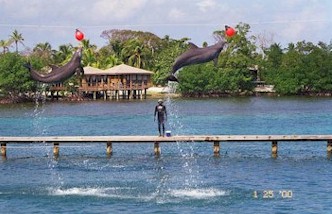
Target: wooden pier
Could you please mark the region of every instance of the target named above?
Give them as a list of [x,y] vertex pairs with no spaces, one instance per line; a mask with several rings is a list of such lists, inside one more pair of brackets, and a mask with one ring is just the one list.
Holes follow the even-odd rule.
[[202,142],[213,143],[213,154],[217,157],[220,153],[220,142],[241,142],[245,143],[252,142],[271,142],[271,151],[272,157],[277,157],[278,151],[278,142],[295,142],[293,141],[303,142],[307,141],[318,142],[324,141],[327,142],[327,153],[330,158],[332,151],[332,135],[185,135],[181,136],[162,137],[154,136],[54,136],[28,137],[18,137],[0,136],[1,150],[1,156],[6,157],[7,151],[6,144],[16,143],[14,144],[48,143],[54,144],[53,151],[54,156],[58,156],[60,151],[60,144],[75,143],[83,145],[89,143],[106,143],[106,154],[111,155],[113,151],[112,144],[115,143],[154,143],[154,155],[161,155],[160,143],[172,143],[176,142],[180,143],[185,142]]

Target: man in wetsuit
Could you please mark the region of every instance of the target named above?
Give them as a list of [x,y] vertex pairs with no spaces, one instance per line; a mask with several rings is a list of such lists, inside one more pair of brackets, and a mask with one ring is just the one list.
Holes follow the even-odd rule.
[[[165,126],[164,124],[167,119],[167,113],[166,108],[163,104],[163,100],[159,99],[158,101],[158,105],[156,105],[154,113],[154,122],[156,118],[156,115],[158,115],[158,124],[159,136],[164,136],[165,134]],[[161,133],[161,129],[162,127],[162,131]]]

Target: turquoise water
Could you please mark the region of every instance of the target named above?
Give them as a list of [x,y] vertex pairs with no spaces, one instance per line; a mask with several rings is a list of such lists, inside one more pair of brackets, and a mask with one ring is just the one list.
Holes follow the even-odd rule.
[[[161,157],[154,157],[152,144],[113,144],[113,156],[107,157],[105,153],[106,144],[89,144],[82,146],[78,144],[60,145],[60,158],[53,158],[51,144],[27,145],[19,144],[7,145],[7,158],[0,159],[0,213],[331,213],[332,193],[330,186],[332,174],[331,161],[326,158],[326,142],[305,142],[279,143],[278,159],[271,158],[271,142],[261,143],[221,143],[221,156],[214,158],[212,144],[204,143],[161,143]],[[332,98],[280,98],[252,97],[246,98],[201,99],[165,99],[169,117],[167,128],[173,135],[190,134],[332,134]],[[156,100],[144,100],[101,102],[61,103],[40,102],[35,104],[5,105],[0,107],[0,135],[5,136],[91,135],[158,135],[157,124],[153,122],[153,113]]]

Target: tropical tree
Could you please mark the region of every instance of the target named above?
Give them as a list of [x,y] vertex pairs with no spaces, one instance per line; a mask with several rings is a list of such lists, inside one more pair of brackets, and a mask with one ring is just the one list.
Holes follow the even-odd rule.
[[123,47],[124,43],[120,42],[122,41],[116,40],[111,40],[109,45],[111,48],[113,52],[116,56],[117,58],[121,59],[121,54]]
[[149,32],[136,31],[128,30],[118,30],[114,29],[104,31],[101,36],[109,41],[109,44],[117,57],[125,63],[133,66],[151,70],[155,67],[155,58],[156,54],[161,51],[161,47],[163,42],[159,37]]
[[3,50],[3,54],[6,54],[4,53],[9,52],[9,48],[11,45],[11,41],[9,40],[0,40],[0,46]]
[[54,50],[53,53],[54,62],[55,64],[59,64],[66,60],[67,60],[72,57],[73,47],[73,45],[69,44],[65,45],[61,45],[59,46],[59,50],[57,51]]
[[52,58],[53,54],[52,48],[50,43],[48,42],[44,42],[46,43],[38,43],[33,49],[33,55],[40,58],[45,66],[46,65],[52,64],[53,60]]
[[210,62],[200,65],[190,66],[184,67],[179,75],[179,81],[180,79],[179,87],[182,93],[187,94],[191,94],[195,91],[201,95],[214,93],[221,94],[236,94],[244,92],[250,92],[253,88],[253,77],[249,70],[249,68],[261,61],[261,57],[256,52],[256,47],[254,43],[254,37],[247,37],[250,27],[248,24],[240,24],[236,26],[237,34],[230,38],[224,38],[225,31],[215,31],[214,36],[218,39],[226,39],[229,47],[219,55],[218,63],[216,67]]
[[25,58],[15,53],[7,53],[0,56],[0,91],[6,96],[16,100],[18,96],[22,95],[26,92],[35,90],[36,84],[35,82],[31,80],[30,75],[27,69],[22,66],[25,62]]
[[110,46],[106,46],[102,48],[97,52],[97,62],[95,67],[102,69],[105,69],[113,67],[113,66],[121,64],[122,62],[114,52]]
[[13,30],[15,31],[11,34],[13,35],[10,35],[11,40],[15,43],[16,51],[17,54],[18,52],[18,43],[22,44],[23,45],[24,45],[23,40],[24,42],[24,39],[21,33],[20,34],[17,30]]
[[169,36],[165,36],[163,39],[162,45],[160,49],[161,49],[155,57],[155,65],[154,67],[155,73],[153,77],[153,82],[158,85],[165,85],[167,82],[167,78],[170,74],[172,70],[172,66],[177,56],[178,56],[189,48],[187,43],[190,39],[185,37],[179,40],[171,39],[170,40]]
[[138,68],[142,68],[145,67],[145,62],[144,60],[148,54],[143,44],[141,43],[136,39],[132,39],[125,42],[125,43],[121,53],[122,56],[122,60],[127,64]]
[[82,62],[83,66],[90,66],[97,63],[96,54],[97,46],[92,44],[90,44],[90,40],[82,40],[82,44],[83,52]]

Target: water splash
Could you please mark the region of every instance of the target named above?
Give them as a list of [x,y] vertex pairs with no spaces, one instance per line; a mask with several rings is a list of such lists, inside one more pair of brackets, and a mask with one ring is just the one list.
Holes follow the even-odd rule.
[[[179,152],[182,156],[183,162],[182,166],[183,170],[183,175],[179,179],[179,183],[181,179],[186,189],[187,188],[197,188],[203,182],[198,179],[200,171],[195,154],[195,148],[193,142],[187,143],[189,142],[177,142],[176,145]],[[178,106],[176,99],[173,99],[173,93],[175,93],[178,85],[178,83],[168,83],[169,92],[167,95],[166,102],[165,102],[168,109],[169,118],[168,125],[172,131],[173,135],[181,135],[192,134],[192,131],[190,127],[186,127],[182,121],[181,114],[179,110]]]
[[154,201],[160,204],[169,203],[180,203],[184,201],[191,200],[207,200],[216,199],[220,197],[229,196],[231,192],[223,190],[214,188],[185,189],[174,190],[166,190],[162,198],[155,193],[143,192],[139,191],[139,189],[131,187],[71,187],[67,188],[48,188],[48,194],[54,196],[73,196],[90,197],[94,197],[113,198],[127,200],[135,200],[148,202],[152,202]]
[[[35,103],[32,117],[33,119],[32,125],[33,127],[33,135],[36,136],[44,136],[49,135],[49,131],[47,117],[43,116],[45,115],[46,107],[46,98],[47,100],[46,89],[47,85],[45,84],[38,84],[37,89],[35,93]],[[56,169],[58,164],[58,160],[57,159],[53,157],[53,144],[49,144],[43,141],[43,145],[44,151],[47,155],[47,165],[49,169],[51,172],[51,180],[52,184],[54,184],[58,186],[62,186],[64,184],[62,176]]]
[[213,188],[203,188],[199,189],[187,189],[173,190],[171,191],[171,195],[175,197],[185,198],[192,199],[206,199],[216,197],[229,195],[229,192],[226,191]]
[[42,93],[45,91],[46,86],[44,85],[38,85],[37,89],[35,93],[35,104],[33,114],[33,134],[36,135],[43,135],[47,134],[47,129],[45,128],[45,124],[46,120],[43,116],[44,112],[45,112],[46,96],[46,95]]

